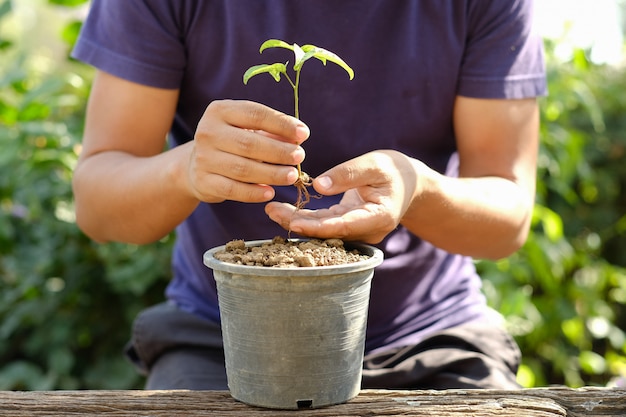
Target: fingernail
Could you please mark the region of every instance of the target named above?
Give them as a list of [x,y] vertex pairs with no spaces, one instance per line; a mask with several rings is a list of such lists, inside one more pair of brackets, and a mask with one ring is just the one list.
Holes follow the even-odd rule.
[[333,184],[331,178],[327,176],[321,176],[323,177],[318,177],[316,180],[318,184],[321,188],[326,189],[326,190],[331,188]]
[[287,175],[287,179],[290,184],[292,184],[296,182],[298,178],[298,172],[294,167]]
[[274,195],[274,191],[271,189],[269,189],[264,192],[263,196],[266,201],[269,200],[273,199]]
[[293,153],[294,163],[295,164],[301,163],[305,158],[305,152],[303,148],[302,147],[298,147]]
[[308,127],[307,126],[303,124],[299,124],[296,128],[296,135],[299,140],[302,141],[306,140],[309,136],[310,135],[310,131]]

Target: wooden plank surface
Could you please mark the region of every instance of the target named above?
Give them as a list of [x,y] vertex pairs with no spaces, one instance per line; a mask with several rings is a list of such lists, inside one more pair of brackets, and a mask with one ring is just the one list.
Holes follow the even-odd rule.
[[344,404],[324,408],[289,411],[263,409],[246,405],[232,399],[228,392],[220,391],[64,391],[0,392],[0,415],[16,417],[61,416],[139,416],[168,417],[181,415],[193,417],[208,416],[259,416],[263,417],[295,415],[299,417],[418,416],[457,417],[463,416],[484,417],[502,416],[511,417],[551,417],[560,416],[587,417],[626,416],[626,390],[620,389],[596,388],[571,389],[565,388],[548,388],[511,391],[483,390],[413,391],[379,390],[365,390],[356,398]]

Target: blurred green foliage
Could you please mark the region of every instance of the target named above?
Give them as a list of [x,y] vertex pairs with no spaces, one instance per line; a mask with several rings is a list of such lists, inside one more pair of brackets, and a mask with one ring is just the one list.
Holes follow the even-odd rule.
[[[86,238],[75,226],[71,188],[71,174],[80,149],[84,112],[93,70],[70,60],[43,68],[31,54],[0,31],[0,217],[0,389],[113,389],[140,388],[143,382],[121,354],[137,311],[160,300],[170,274],[169,262],[172,238],[147,246],[113,244],[99,245]],[[541,100],[542,125],[537,200],[532,232],[525,247],[510,258],[496,262],[478,262],[490,304],[503,314],[525,355],[518,379],[526,386],[565,385],[605,385],[613,378],[626,375],[626,256],[626,194],[622,192],[626,184],[626,118],[625,69],[593,65],[581,50],[569,62],[560,62],[552,56],[553,45],[547,43],[550,96]],[[81,19],[68,19],[58,36],[70,48],[78,33]],[[87,0],[48,0],[49,6],[67,11]],[[12,14],[10,0],[0,0],[0,25]]]
[[516,337],[524,354],[523,366],[518,376],[524,386],[544,386],[548,384],[563,384],[574,387],[585,385],[605,385],[626,374],[626,232],[626,122],[626,96],[622,88],[626,83],[626,69],[594,65],[588,60],[585,51],[576,50],[570,62],[560,62],[551,55],[554,45],[547,41],[549,96],[541,100],[541,148],[538,163],[537,203],[534,212],[532,233],[523,249],[510,258],[496,262],[480,262],[479,266],[484,278],[485,290],[492,306],[504,315],[510,330]]
[[[97,245],[80,233],[74,222],[71,177],[80,147],[84,111],[92,76],[91,69],[69,60],[60,66],[44,65],[28,52],[6,38],[0,51],[0,191],[0,389],[38,390],[43,389],[130,388],[140,386],[141,379],[120,354],[128,338],[130,323],[140,309],[163,298],[162,293],[170,274],[169,255],[171,242],[167,239],[157,244],[139,247],[131,245]],[[79,22],[70,19],[61,34],[70,47],[76,36]],[[0,0],[0,24],[11,15],[10,1]],[[51,2],[73,6],[85,1]]]

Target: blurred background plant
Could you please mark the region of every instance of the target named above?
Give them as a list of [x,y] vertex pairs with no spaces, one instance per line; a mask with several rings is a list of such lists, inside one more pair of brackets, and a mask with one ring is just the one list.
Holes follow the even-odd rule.
[[543,386],[549,384],[564,384],[571,386],[611,384],[626,374],[626,246],[626,110],[626,96],[623,90],[626,80],[626,68],[593,64],[587,51],[576,49],[569,61],[558,61],[553,54],[556,44],[546,41],[550,95],[541,101],[541,146],[539,161],[537,201],[533,221],[533,230],[524,248],[508,259],[493,263],[480,262],[486,292],[492,305],[505,315],[510,330],[516,337],[524,354],[523,366],[518,376],[524,386]]
[[[0,0],[0,389],[40,390],[57,389],[117,389],[140,388],[143,381],[121,355],[134,317],[140,309],[160,301],[170,275],[169,258],[173,236],[152,245],[95,244],[75,227],[70,177],[80,149],[84,110],[94,70],[68,58],[68,53],[78,33],[88,0]],[[525,247],[512,257],[496,262],[478,261],[489,303],[502,314],[525,355],[518,377],[524,387],[564,384],[570,386],[607,385],[626,375],[626,197],[622,191],[626,185],[626,93],[626,67],[591,62],[589,50],[576,49],[566,58],[557,53],[559,43],[546,41],[550,96],[541,100],[541,143],[537,201],[532,232]]]
[[133,317],[141,308],[162,298],[162,292],[169,275],[169,238],[157,244],[139,247],[115,244],[99,245],[92,242],[79,232],[74,221],[71,187],[71,176],[80,148],[84,111],[93,72],[90,68],[70,60],[67,56],[79,30],[84,11],[84,0],[25,1],[15,2],[0,0],[0,203],[0,389],[40,390],[45,389],[124,388],[139,386],[141,380],[121,355]]

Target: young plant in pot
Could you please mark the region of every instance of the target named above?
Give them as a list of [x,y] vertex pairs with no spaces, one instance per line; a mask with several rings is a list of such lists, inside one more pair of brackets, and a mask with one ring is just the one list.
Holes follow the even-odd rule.
[[[320,241],[315,239],[304,242],[276,237],[270,242],[264,243],[261,248],[251,248],[242,241],[234,241],[227,244],[223,252],[217,252],[216,257],[223,261],[251,265],[282,267],[300,266],[301,267],[334,265],[354,262],[360,258],[354,252],[346,252],[341,239],[329,239],[325,241]],[[305,62],[312,58],[319,59],[325,66],[328,61],[336,64],[345,70],[351,81],[354,77],[354,71],[344,60],[334,53],[322,48],[309,44],[301,46],[276,39],[269,39],[260,46],[260,53],[267,49],[274,48],[282,48],[292,51],[294,56],[293,75],[289,74],[288,63],[259,64],[251,67],[243,74],[243,83],[247,85],[248,81],[255,76],[261,74],[270,74],[277,83],[284,79],[289,83],[293,91],[294,117],[300,119],[299,102],[300,104],[299,89],[302,69]],[[298,179],[293,185],[297,190],[297,199],[294,204],[297,209],[303,209],[310,200],[310,195],[308,188],[311,184],[311,178],[298,163],[296,167],[298,172]]]
[[[344,402],[356,396],[360,389],[369,296],[374,268],[382,262],[382,251],[369,245],[353,244],[351,252],[345,250],[341,239],[315,240],[291,240],[278,237],[271,240],[246,242],[236,241],[204,252],[204,264],[213,270],[217,286],[229,390],[235,399],[256,406],[281,409],[315,408]],[[300,74],[303,64],[311,58],[334,63],[345,69],[351,80],[354,75],[352,69],[336,54],[313,45],[300,46],[272,38],[261,45],[260,53],[269,48],[284,48],[294,52],[293,77],[288,74],[288,64],[279,63],[255,65],[244,73],[244,84],[257,74],[269,73],[278,83],[282,77],[290,83],[294,92],[295,117],[299,118],[299,96]],[[298,165],[299,178],[294,185],[298,189],[297,208],[304,208],[310,197],[307,188],[312,180]]]

